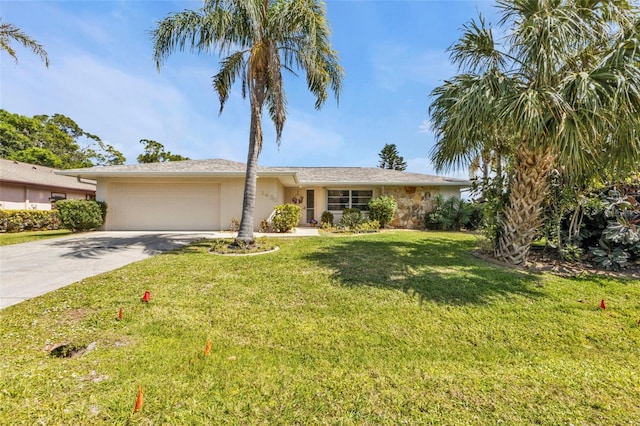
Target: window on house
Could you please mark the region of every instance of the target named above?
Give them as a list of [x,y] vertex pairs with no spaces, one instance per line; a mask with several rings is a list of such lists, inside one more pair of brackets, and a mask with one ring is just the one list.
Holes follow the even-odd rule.
[[357,208],[364,211],[368,211],[368,204],[371,199],[373,194],[373,190],[328,190],[328,211],[341,211],[347,208]]
[[62,193],[52,192],[51,194],[50,201],[54,203],[59,200],[63,200],[67,198],[66,195],[66,193]]

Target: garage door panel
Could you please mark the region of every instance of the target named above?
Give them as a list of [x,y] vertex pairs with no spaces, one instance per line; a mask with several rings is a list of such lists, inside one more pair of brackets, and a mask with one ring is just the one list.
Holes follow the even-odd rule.
[[216,230],[220,228],[220,184],[209,184],[205,183],[191,184],[153,184],[131,183],[118,183],[113,185],[111,193],[111,200],[108,204],[108,229],[121,230]]

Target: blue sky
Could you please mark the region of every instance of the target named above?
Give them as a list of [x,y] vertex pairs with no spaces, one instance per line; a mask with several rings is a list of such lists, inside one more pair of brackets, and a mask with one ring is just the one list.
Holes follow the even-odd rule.
[[[158,73],[152,59],[152,45],[149,34],[157,22],[172,12],[200,7],[200,1],[139,0],[119,1],[62,1],[2,0],[0,16],[20,28],[44,46],[51,62],[49,69],[28,50],[17,48],[18,64],[4,52],[0,54],[0,108],[25,115],[61,113],[75,120],[84,130],[97,135],[123,153],[132,165],[142,150],[139,140],[145,138],[160,141],[169,151],[195,159],[222,158],[244,162],[248,152],[249,100],[242,100],[240,86],[235,87],[222,115],[218,115],[219,103],[211,84],[219,59],[214,56],[175,52]],[[285,87],[289,101],[288,114],[280,147],[276,145],[272,122],[264,120],[265,141],[259,163],[266,166],[377,166],[379,152],[386,143],[395,143],[413,172],[433,174],[434,170],[428,159],[434,140],[428,129],[429,92],[458,71],[450,62],[446,50],[459,36],[461,27],[480,12],[491,22],[496,23],[494,2],[486,0],[418,1],[328,0],[326,6],[332,29],[332,42],[339,55],[346,74],[339,104],[331,97],[319,112],[314,109],[314,99],[307,91],[303,76],[285,75]],[[447,175],[466,177],[464,170]]]

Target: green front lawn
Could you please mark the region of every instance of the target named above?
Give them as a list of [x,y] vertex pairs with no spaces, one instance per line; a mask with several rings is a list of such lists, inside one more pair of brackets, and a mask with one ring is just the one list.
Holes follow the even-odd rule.
[[64,229],[59,230],[43,231],[38,231],[14,233],[0,233],[0,246],[4,246],[9,245],[22,243],[44,239],[56,238],[62,236],[71,235],[72,231]]
[[[387,232],[363,236],[277,239],[280,251],[259,256],[233,257],[208,254],[205,241],[86,280],[56,292],[0,311],[0,424],[339,424],[343,425],[452,424],[632,424],[640,419],[640,285],[636,282],[597,277],[568,279],[503,270],[470,256],[475,238],[461,233]],[[74,358],[53,358],[46,350],[65,341],[81,347],[96,341],[95,350]],[[139,385],[144,389],[143,409],[132,414]],[[148,305],[139,300],[146,289],[152,294]],[[211,354],[203,355],[207,340],[212,342]],[[116,320],[119,307],[123,307],[123,321]],[[607,310],[597,307],[605,297]]]

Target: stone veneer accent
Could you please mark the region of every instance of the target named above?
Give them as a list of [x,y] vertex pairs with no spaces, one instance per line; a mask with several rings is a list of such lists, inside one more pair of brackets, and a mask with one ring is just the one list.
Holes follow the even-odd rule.
[[426,213],[432,210],[435,203],[435,197],[437,193],[437,188],[433,187],[411,186],[401,186],[397,187],[385,187],[384,191],[384,195],[389,195],[394,197],[398,204],[398,208],[395,218],[387,225],[392,228],[417,229],[424,229],[424,217]]

